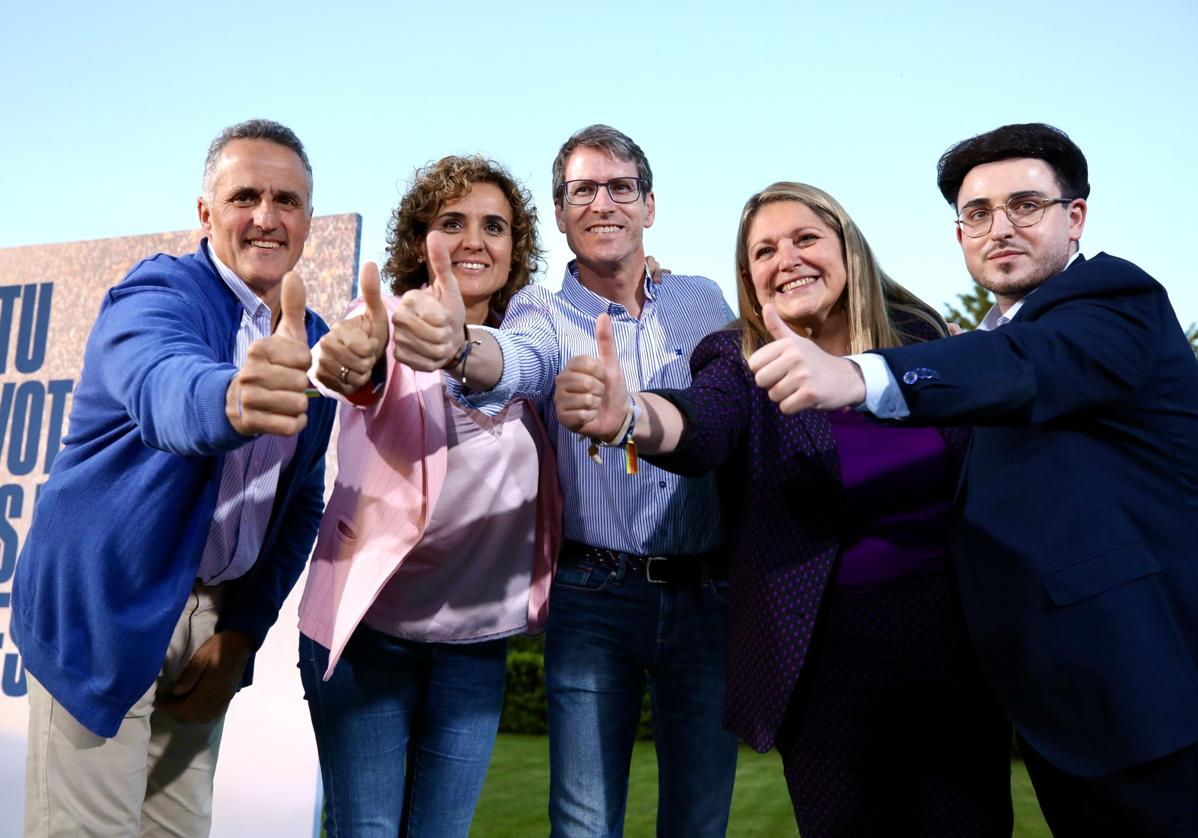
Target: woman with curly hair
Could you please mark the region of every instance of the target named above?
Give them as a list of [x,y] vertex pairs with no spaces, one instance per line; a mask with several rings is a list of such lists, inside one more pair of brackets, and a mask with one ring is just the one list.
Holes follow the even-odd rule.
[[[300,609],[300,665],[318,748],[325,795],[325,830],[334,836],[466,836],[484,782],[502,707],[508,637],[542,629],[559,537],[560,505],[553,454],[534,409],[518,400],[493,417],[465,408],[448,393],[449,372],[415,372],[386,353],[396,299],[380,295],[377,268],[364,266],[360,298],[315,351],[315,378],[325,394],[342,397],[337,480],[324,515]],[[391,220],[386,273],[396,294],[456,278],[469,324],[498,324],[512,295],[529,282],[541,258],[531,197],[501,166],[484,158],[450,156],[419,170]],[[468,362],[469,341],[454,363]]]

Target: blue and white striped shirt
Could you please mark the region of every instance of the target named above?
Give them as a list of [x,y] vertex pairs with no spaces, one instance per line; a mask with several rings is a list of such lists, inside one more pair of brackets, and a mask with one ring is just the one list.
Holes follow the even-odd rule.
[[[295,453],[296,437],[264,435],[225,454],[215,512],[197,575],[207,585],[215,585],[244,575],[254,564],[264,542],[280,476]],[[250,344],[255,340],[269,336],[272,330],[271,310],[232,270],[221,262],[209,246],[208,253],[222,278],[242,305],[241,323],[237,333],[233,362],[239,368],[244,365]]]
[[733,317],[717,285],[705,277],[665,274],[660,285],[645,277],[645,304],[638,320],[622,307],[586,288],[579,282],[576,262],[570,262],[560,291],[553,293],[540,286],[527,286],[511,300],[501,330],[490,330],[503,350],[504,372],[496,387],[487,392],[462,394],[455,382],[448,385],[456,397],[479,409],[493,407],[521,395],[539,403],[556,450],[564,503],[564,537],[583,543],[641,555],[697,554],[717,547],[724,542],[714,477],[682,478],[642,461],[637,475],[626,475],[623,451],[604,448],[602,467],[587,456],[587,442],[556,422],[553,399],[555,377],[570,357],[596,354],[595,319],[608,312],[624,377],[631,392],[653,388],[684,388],[690,384],[689,357],[696,344],[709,333],[726,325]]

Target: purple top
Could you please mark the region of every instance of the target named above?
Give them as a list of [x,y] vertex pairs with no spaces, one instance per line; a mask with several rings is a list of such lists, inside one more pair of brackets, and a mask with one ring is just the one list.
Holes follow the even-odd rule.
[[[762,753],[773,747],[808,651],[822,600],[841,557],[846,503],[841,474],[841,459],[828,412],[809,410],[785,416],[757,383],[741,352],[741,332],[726,329],[704,338],[691,356],[693,383],[687,390],[663,392],[687,417],[686,430],[673,454],[645,456],[664,468],[689,476],[717,472],[729,535],[728,640],[725,725]],[[955,475],[969,440],[968,430],[946,427],[938,432],[948,446],[948,461]],[[904,321],[915,335],[933,336],[932,328]],[[885,427],[869,427],[881,440],[890,440]],[[942,498],[948,503],[953,481],[945,480]],[[886,481],[887,491],[898,484]]]
[[857,411],[832,411],[827,414],[839,454],[843,487],[842,556],[834,583],[841,589],[876,589],[944,567],[948,556],[949,516],[954,485],[944,439],[936,429],[877,425]]

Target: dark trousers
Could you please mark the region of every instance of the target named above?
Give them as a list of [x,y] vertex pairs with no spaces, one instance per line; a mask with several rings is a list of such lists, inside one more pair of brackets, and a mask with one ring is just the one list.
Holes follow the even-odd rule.
[[865,591],[830,590],[825,597],[813,642],[777,740],[800,833],[805,838],[994,838],[1011,835],[1010,764],[1011,728],[983,681],[967,637],[950,578],[943,572],[904,581],[886,589]]
[[1198,836],[1198,743],[1147,763],[1098,777],[1081,777],[1067,773],[1048,762],[1020,737],[1019,746],[1045,818],[1055,838],[1132,838]]

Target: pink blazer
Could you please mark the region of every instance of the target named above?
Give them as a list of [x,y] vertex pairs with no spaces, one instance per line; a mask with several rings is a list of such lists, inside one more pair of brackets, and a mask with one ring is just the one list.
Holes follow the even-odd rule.
[[[321,525],[299,609],[299,630],[330,650],[326,680],[331,674],[348,641],[376,597],[423,536],[444,485],[447,459],[441,373],[418,372],[397,363],[388,351],[386,387],[376,402],[365,409],[344,402],[340,410],[337,477]],[[535,409],[529,408],[542,443],[536,518],[535,556],[529,597],[528,632],[543,630],[548,613],[548,596],[560,543],[562,505],[553,450]],[[391,311],[397,304],[393,298],[383,297]],[[349,313],[361,308],[356,300]]]

